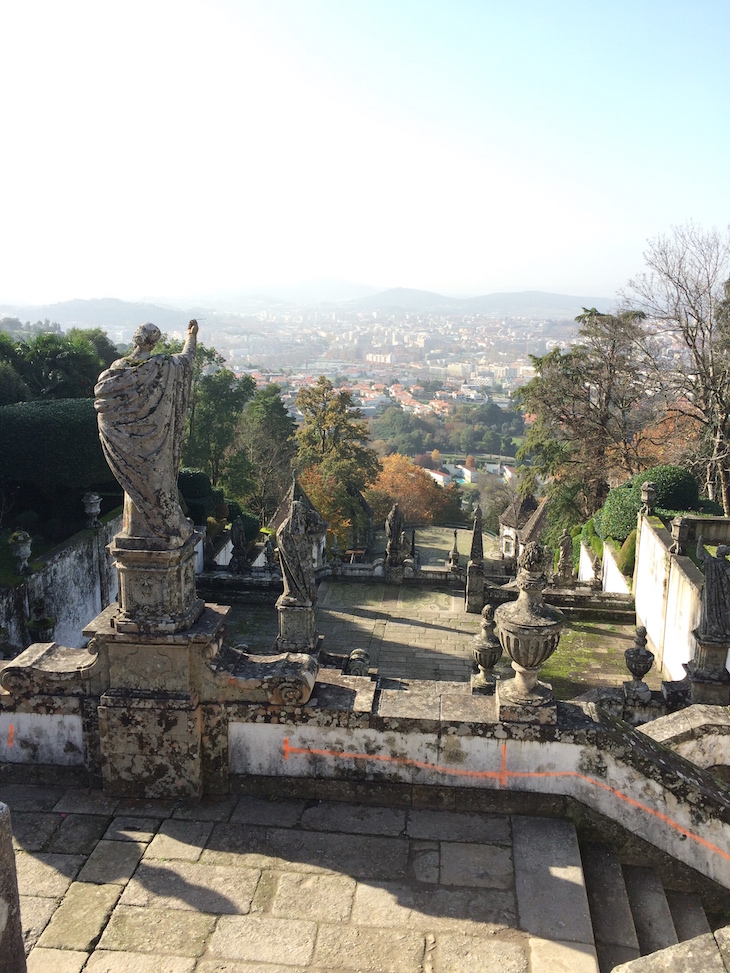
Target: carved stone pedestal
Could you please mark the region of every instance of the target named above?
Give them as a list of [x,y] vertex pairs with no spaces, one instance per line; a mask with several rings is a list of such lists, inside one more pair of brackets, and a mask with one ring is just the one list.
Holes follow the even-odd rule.
[[404,580],[405,572],[403,564],[395,565],[388,565],[386,562],[385,574],[386,582],[390,584],[402,585]]
[[302,653],[317,654],[319,647],[319,642],[315,627],[315,616],[314,605],[291,605],[286,603],[286,599],[282,596],[277,601],[276,606],[279,617],[279,634],[276,641],[277,651],[284,653]]
[[692,704],[730,705],[730,675],[726,667],[728,644],[699,639],[699,632],[695,629],[696,646],[695,657],[685,666],[690,682],[690,700]]
[[196,798],[203,795],[202,750],[202,717],[197,695],[182,693],[151,693],[110,690],[102,696],[98,708],[102,774],[105,792],[111,796],[155,798],[178,796]]
[[153,539],[117,534],[108,547],[119,573],[119,610],[114,623],[117,631],[126,633],[181,632],[190,628],[204,611],[204,602],[197,596],[195,588],[195,547],[201,535],[194,532],[181,547],[170,549],[151,549]]
[[220,652],[227,609],[206,610],[194,626],[184,632],[131,633],[119,630],[117,606],[109,606],[84,631],[98,654],[100,666],[108,673],[108,688],[101,696],[98,710],[102,774],[105,790],[111,795],[146,797],[199,796],[203,793],[202,750],[201,746],[202,720],[199,699],[210,660]]
[[515,671],[515,678],[511,680],[503,680],[498,683],[496,689],[496,697],[498,718],[500,722],[516,722],[547,725],[557,724],[557,705],[553,695],[551,684],[538,681],[537,676],[540,667],[533,669],[525,669],[513,661],[512,667]]
[[484,602],[484,582],[485,580],[483,563],[477,563],[470,560],[467,567],[466,578],[465,608],[466,612],[475,614],[481,612]]

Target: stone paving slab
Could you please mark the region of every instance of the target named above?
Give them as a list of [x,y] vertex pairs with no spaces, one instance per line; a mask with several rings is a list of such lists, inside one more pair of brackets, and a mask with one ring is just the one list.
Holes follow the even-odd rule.
[[320,927],[313,959],[314,965],[320,965],[328,969],[334,966],[349,970],[375,971],[386,970],[390,973],[421,973],[425,947],[425,939],[422,933],[397,929],[383,929],[347,926],[336,926],[323,923]]
[[26,954],[33,948],[50,920],[58,904],[58,900],[54,898],[28,895],[20,895],[21,920]]
[[469,930],[477,934],[480,929],[491,934],[502,928],[517,928],[517,916],[515,898],[512,890],[474,889],[413,889],[405,885],[384,883],[378,887],[361,882],[357,887],[351,921],[357,925],[416,928],[428,931],[440,929]]
[[529,945],[530,958],[533,969],[549,971],[549,973],[600,973],[595,948],[586,944],[556,941],[538,938],[529,938]]
[[116,885],[94,885],[77,882],[70,886],[61,904],[55,912],[39,940],[39,946],[54,949],[67,949],[90,952],[96,944],[122,889]]
[[99,790],[84,790],[76,788],[67,789],[52,809],[58,812],[94,815],[106,815],[111,818],[119,803],[119,799],[110,797]]
[[127,816],[119,816],[114,818],[103,836],[106,840],[149,843],[158,831],[162,819]]
[[176,861],[167,863],[151,861],[143,861],[125,889],[120,900],[123,905],[185,910],[214,914],[248,914],[260,875],[258,870],[212,865],[205,866],[192,863]]
[[282,827],[290,827],[296,825],[300,820],[307,802],[303,800],[275,800],[245,796],[238,799],[238,803],[230,818],[230,823],[267,825]]
[[102,950],[97,950],[92,954],[83,973],[192,973],[195,969],[195,959],[176,956],[151,956],[147,954]]
[[433,965],[434,973],[472,973],[492,971],[500,973],[528,973],[528,951],[521,942],[501,939],[490,939],[463,934],[453,933],[437,937],[433,954]]
[[350,918],[357,883],[354,879],[341,875],[313,875],[297,873],[284,873],[276,876],[276,886],[271,905],[271,912],[274,916],[284,918],[320,920],[324,916],[329,922],[339,921],[344,922]]
[[63,816],[62,822],[53,836],[49,846],[49,851],[70,854],[88,854],[92,851],[107,828],[110,820],[109,816],[71,813]]
[[450,886],[466,886],[478,888],[511,888],[514,884],[514,873],[511,849],[502,846],[442,841],[440,845],[440,883]]
[[302,813],[301,822],[303,827],[314,830],[363,834],[373,834],[397,836],[403,833],[405,826],[406,813],[404,809],[376,806],[366,806],[343,803],[321,802],[314,806],[308,808]]
[[158,833],[145,852],[145,857],[150,858],[176,859],[191,861],[196,861],[200,856],[204,845],[213,828],[213,824],[207,821],[189,821],[167,820],[162,823]]
[[201,955],[217,921],[213,916],[175,910],[165,910],[147,909],[118,905],[114,911],[99,943],[99,948],[125,952],[133,952],[194,957]]
[[8,784],[0,786],[0,802],[5,803],[10,808],[11,812],[20,811],[37,812],[52,811],[68,788],[41,786],[43,785],[18,785]]
[[274,963],[286,960],[287,964],[307,966],[312,957],[317,930],[316,922],[253,916],[225,916],[220,919],[209,945],[209,956],[224,958]]
[[88,954],[84,952],[44,948],[37,946],[28,959],[27,973],[80,973],[88,958]]
[[121,841],[115,841],[103,839],[99,841],[83,868],[79,876],[80,881],[102,884],[113,883],[120,885],[125,885],[133,874],[147,846],[143,842]]
[[457,812],[433,811],[421,809],[410,809],[408,813],[406,831],[409,836],[414,838],[438,840],[443,838],[445,834],[453,841],[499,844],[511,844],[511,836],[508,816],[504,815]]
[[43,851],[53,835],[63,821],[61,814],[56,813],[12,811],[13,844],[16,850],[21,849],[28,851]]
[[77,855],[20,853],[16,855],[16,865],[20,895],[26,895],[55,898],[64,894],[84,863],[84,857]]

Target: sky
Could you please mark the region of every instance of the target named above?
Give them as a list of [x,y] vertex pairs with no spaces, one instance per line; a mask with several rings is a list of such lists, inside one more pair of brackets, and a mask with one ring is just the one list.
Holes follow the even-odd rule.
[[206,298],[325,280],[353,281],[378,288],[413,287],[461,296],[532,289],[610,297],[641,269],[647,241],[687,221],[724,230],[730,222],[730,57],[730,4],[725,0],[243,0],[31,0],[0,0],[0,303],[42,303],[75,298]]

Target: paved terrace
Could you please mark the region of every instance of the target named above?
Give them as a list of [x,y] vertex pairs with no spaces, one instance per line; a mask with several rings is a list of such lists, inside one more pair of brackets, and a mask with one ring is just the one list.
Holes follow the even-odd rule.
[[195,803],[110,799],[100,792],[10,784],[0,788],[0,799],[11,807],[24,929],[29,955],[29,973],[307,973],[529,973],[596,973],[597,965],[575,831],[569,822],[546,818],[298,800],[271,800],[247,796]]
[[[469,681],[472,670],[470,641],[480,628],[480,616],[465,613],[463,590],[443,588],[432,590],[416,587],[328,580],[320,584],[317,611],[317,630],[325,636],[324,647],[329,652],[347,654],[356,647],[367,650],[380,678],[399,681],[404,689],[410,680]],[[569,699],[600,686],[619,686],[630,677],[624,663],[624,652],[632,643],[636,631],[632,626],[602,621],[568,621],[557,652],[541,672],[541,679],[552,682],[557,697]],[[236,604],[231,611],[228,640],[233,644],[247,642],[255,652],[272,651],[277,632],[278,616],[272,605]],[[507,679],[513,675],[508,657],[503,656],[495,671]],[[661,687],[659,674],[652,670],[646,680],[653,689]]]

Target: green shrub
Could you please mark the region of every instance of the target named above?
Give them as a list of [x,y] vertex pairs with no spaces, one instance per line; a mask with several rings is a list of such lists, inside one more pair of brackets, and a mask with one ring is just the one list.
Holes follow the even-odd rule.
[[632,578],[635,566],[636,550],[637,530],[634,528],[623,543],[616,560],[617,566],[623,575]]
[[574,556],[575,558],[576,540],[578,545],[578,558],[580,554],[580,541],[582,540],[601,560],[603,556],[603,543],[601,538],[596,532],[593,519],[589,519],[583,526],[580,533],[580,537],[574,540]]
[[243,507],[240,514],[242,520],[246,538],[248,544],[256,540],[260,532],[260,524],[258,516]]
[[697,509],[699,505],[699,492],[697,481],[687,470],[675,466],[663,465],[654,467],[635,475],[630,481],[611,490],[601,511],[595,515],[596,529],[602,539],[611,538],[620,542],[625,541],[636,526],[638,513],[641,507],[641,487],[644,482],[652,481],[657,487],[656,500],[657,513],[660,509],[684,512]]
[[622,486],[611,490],[600,512],[599,525],[601,539],[611,538],[622,543],[636,526],[638,513],[641,506],[640,492],[638,497],[630,487]]
[[0,407],[0,469],[6,479],[34,485],[49,493],[49,485],[67,487],[79,491],[114,480],[104,457],[99,439],[96,413],[91,399],[60,399],[56,400],[22,402]]
[[178,488],[187,501],[206,498],[210,496],[213,490],[210,480],[207,474],[202,471],[186,468],[180,470],[178,478]]

